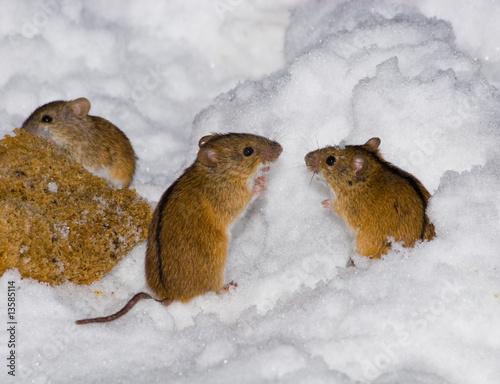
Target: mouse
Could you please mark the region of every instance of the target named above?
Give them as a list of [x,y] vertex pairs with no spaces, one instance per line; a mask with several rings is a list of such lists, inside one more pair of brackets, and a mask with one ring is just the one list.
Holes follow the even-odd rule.
[[322,202],[323,206],[336,212],[355,233],[357,253],[363,256],[378,259],[391,249],[391,240],[402,243],[404,247],[413,247],[417,241],[430,241],[435,235],[435,230],[426,213],[428,202],[431,195],[417,178],[409,173],[386,161],[379,152],[380,138],[374,136],[363,145],[330,146],[310,152],[304,157],[307,169],[328,185],[333,197]]
[[107,179],[109,185],[117,189],[128,188],[134,176],[137,158],[130,142],[126,135],[116,126],[104,118],[88,115],[91,105],[88,99],[82,97],[71,101],[54,101],[43,105],[36,109],[24,122],[21,129],[44,138],[86,169],[97,176]]
[[199,150],[195,161],[164,193],[156,206],[148,231],[145,265],[146,282],[156,297],[144,292],[137,293],[119,312],[111,316],[76,321],[78,324],[99,323],[112,321],[124,315],[141,299],[153,299],[167,306],[175,301],[188,302],[195,297],[210,292],[224,293],[237,284],[233,281],[225,285],[224,274],[231,228],[250,202],[266,191],[268,178],[264,175],[270,171],[270,165],[277,161],[283,149],[279,143],[257,135],[245,133],[229,133],[204,136],[198,141]]

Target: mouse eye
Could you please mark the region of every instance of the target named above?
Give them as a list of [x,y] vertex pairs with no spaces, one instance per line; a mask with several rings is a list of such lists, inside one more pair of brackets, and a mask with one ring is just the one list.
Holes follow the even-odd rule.
[[244,147],[243,154],[246,158],[247,157],[251,156],[254,152],[254,149],[250,147],[246,147],[245,149]]
[[326,163],[331,166],[333,166],[335,164],[336,160],[334,156],[330,156],[326,159]]
[[49,123],[53,121],[52,117],[48,115],[44,115],[41,119],[41,122]]

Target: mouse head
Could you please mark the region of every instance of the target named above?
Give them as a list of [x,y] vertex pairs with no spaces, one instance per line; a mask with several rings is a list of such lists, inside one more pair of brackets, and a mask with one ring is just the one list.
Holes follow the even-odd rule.
[[247,178],[254,174],[260,166],[275,162],[278,158],[282,151],[282,146],[278,143],[257,135],[238,133],[230,133],[228,134],[215,134],[202,137],[199,142],[199,149],[197,160],[202,166],[207,167],[214,172]]
[[83,126],[86,117],[90,109],[90,102],[85,98],[80,98],[70,101],[56,101],[48,103],[36,109],[26,120],[22,125],[22,129],[26,130],[27,132],[57,141],[59,135],[63,135],[76,126],[76,127]]
[[324,177],[325,181],[337,192],[350,187],[366,179],[374,170],[373,168],[378,166],[378,162],[373,160],[374,157],[378,157],[378,148],[381,142],[380,138],[374,137],[369,140],[363,145],[358,146],[332,147],[327,147],[308,153],[305,157],[306,164],[309,170]]

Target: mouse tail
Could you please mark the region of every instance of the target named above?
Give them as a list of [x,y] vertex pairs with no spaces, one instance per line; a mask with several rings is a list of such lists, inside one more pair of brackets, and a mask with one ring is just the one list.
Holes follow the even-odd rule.
[[125,306],[121,310],[114,314],[106,317],[100,317],[96,318],[84,319],[76,321],[76,324],[82,325],[80,324],[99,323],[110,322],[115,320],[126,314],[128,312],[140,301],[144,299],[153,299],[165,305],[169,305],[172,301],[167,299],[161,300],[156,300],[150,295],[144,292],[140,292],[133,296]]

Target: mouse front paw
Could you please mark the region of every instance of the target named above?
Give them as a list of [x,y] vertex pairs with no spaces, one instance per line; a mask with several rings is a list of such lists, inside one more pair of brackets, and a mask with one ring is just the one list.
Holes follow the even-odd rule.
[[262,195],[267,189],[266,184],[269,180],[267,177],[263,176],[259,176],[254,180],[253,185],[252,191],[254,195]]
[[265,185],[269,179],[268,178],[264,176],[257,177],[254,181],[253,189],[252,190],[255,195],[260,195],[264,193],[267,189],[266,185]]
[[324,208],[329,209],[333,209],[333,204],[331,200],[329,199],[325,199],[327,200],[322,201],[322,203],[321,203]]

